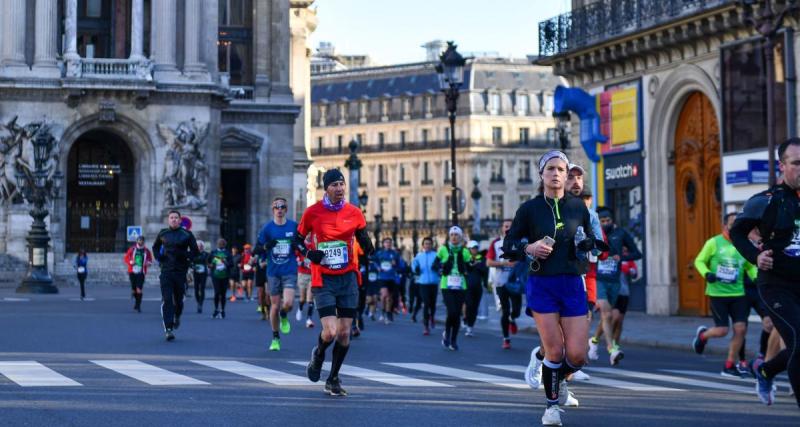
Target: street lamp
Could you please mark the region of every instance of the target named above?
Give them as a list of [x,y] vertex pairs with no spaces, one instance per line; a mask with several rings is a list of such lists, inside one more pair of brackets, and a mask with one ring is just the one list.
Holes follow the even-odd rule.
[[413,254],[415,257],[418,252],[418,240],[419,236],[418,231],[418,222],[417,220],[413,220],[411,221],[412,229],[412,248]]
[[564,151],[568,149],[570,144],[569,134],[567,126],[570,122],[571,118],[569,111],[564,111],[566,112],[556,113],[555,112],[551,115],[556,119],[556,126],[555,133],[556,141],[560,146],[561,150]]
[[395,250],[396,249],[400,248],[399,247],[397,239],[398,235],[399,227],[399,220],[397,216],[393,216],[392,219],[392,239]]
[[361,194],[358,198],[362,213],[366,213],[367,204],[368,200],[368,196],[366,192],[366,190],[363,190]]
[[58,196],[63,177],[61,173],[56,170],[57,164],[51,165],[49,170],[45,168],[47,162],[55,148],[55,140],[46,125],[42,125],[35,134],[32,143],[33,147],[34,167],[33,171],[18,164],[15,172],[16,178],[21,188],[21,193],[24,199],[32,206],[30,213],[34,220],[27,237],[28,245],[28,270],[20,285],[16,290],[17,293],[59,293],[47,268],[47,254],[50,238],[44,219],[50,214],[45,205],[51,200]]
[[466,61],[456,50],[456,45],[451,41],[447,41],[447,50],[440,55],[440,62],[436,67],[440,85],[440,89],[445,95],[446,104],[450,126],[450,138],[451,158],[450,162],[451,174],[451,212],[453,225],[458,225],[458,220],[459,202],[456,178],[456,154],[455,123],[459,90],[463,82],[463,71]]
[[480,181],[477,175],[473,178],[474,187],[471,193],[471,197],[473,200],[473,222],[472,233],[475,237],[481,234],[480,202],[482,195],[478,187]]
[[[789,0],[778,14],[772,9],[772,0],[739,0],[744,10],[744,20],[752,25],[757,32],[762,36],[764,50],[766,81],[766,91],[768,162],[768,184],[771,188],[776,183],[775,164],[775,131],[774,118],[775,114],[774,99],[775,72],[774,67],[774,38],[783,27],[783,21],[786,15],[798,11],[798,6],[796,0]],[[753,16],[752,5],[760,4],[758,16]]]
[[374,233],[375,241],[375,247],[378,248],[381,246],[380,235],[381,235],[382,217],[381,213],[379,213],[374,215],[375,221],[375,229]]
[[354,139],[349,144],[350,155],[344,164],[350,171],[350,195],[349,199],[352,204],[358,207],[361,199],[358,194],[358,188],[360,184],[360,170],[362,163],[357,156],[357,151],[359,147],[359,143]]

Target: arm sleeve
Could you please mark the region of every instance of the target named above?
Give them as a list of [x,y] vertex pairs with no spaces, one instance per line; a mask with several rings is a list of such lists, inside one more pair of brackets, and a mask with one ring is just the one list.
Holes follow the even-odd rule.
[[700,252],[697,256],[694,262],[694,265],[699,274],[704,277],[710,271],[708,265],[710,259],[716,251],[716,245],[713,238],[707,241]]
[[623,244],[628,250],[628,256],[623,256],[620,258],[624,261],[633,261],[641,259],[642,255],[635,242],[632,235],[629,232],[625,231]]
[[200,254],[200,253],[195,236],[190,232],[189,233],[189,259],[193,262]]
[[159,232],[155,239],[152,247],[152,251],[157,260],[161,261],[161,254],[162,242],[161,240],[162,232]]
[[357,241],[360,246],[363,250],[365,255],[371,255],[374,251],[374,247],[365,227],[360,229],[356,230],[355,235]]
[[257,236],[257,242],[256,246],[258,247],[262,247],[267,243],[268,227],[268,223],[263,225],[259,232]]
[[749,233],[759,224],[769,202],[768,196],[764,195],[756,195],[747,201],[743,209],[743,212],[738,215],[732,227],[729,231],[729,235],[734,246],[741,255],[749,262],[754,265],[757,265],[757,258],[760,252],[751,242],[748,237]]

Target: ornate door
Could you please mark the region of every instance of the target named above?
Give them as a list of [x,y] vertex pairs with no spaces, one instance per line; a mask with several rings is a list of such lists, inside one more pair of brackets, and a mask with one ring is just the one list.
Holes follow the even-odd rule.
[[678,120],[675,139],[676,230],[679,291],[679,313],[689,315],[704,315],[708,313],[708,302],[705,296],[705,283],[694,267],[694,260],[707,239],[721,231],[721,198],[719,129],[714,109],[707,97],[698,91],[689,96],[684,105]]

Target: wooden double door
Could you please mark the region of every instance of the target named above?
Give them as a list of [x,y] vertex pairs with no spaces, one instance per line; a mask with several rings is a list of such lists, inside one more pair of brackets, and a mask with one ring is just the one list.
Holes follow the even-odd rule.
[[675,194],[677,249],[679,292],[679,313],[686,315],[705,315],[709,312],[708,301],[705,295],[705,280],[695,269],[694,260],[707,239],[721,231],[721,178],[719,128],[714,109],[708,98],[700,92],[694,92],[687,99],[680,114],[675,135]]

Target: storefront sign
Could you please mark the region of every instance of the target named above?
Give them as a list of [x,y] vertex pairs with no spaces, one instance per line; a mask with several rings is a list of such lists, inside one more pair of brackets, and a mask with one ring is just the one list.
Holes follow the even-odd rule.
[[121,169],[120,165],[114,164],[78,164],[78,186],[104,186],[109,181],[113,180],[115,176],[121,173]]
[[[768,160],[748,160],[748,165],[749,183],[754,184],[767,184],[769,176],[769,164]],[[780,174],[778,163],[776,160],[775,169],[776,176]]]
[[747,171],[732,171],[725,173],[725,183],[728,185],[745,185],[750,183],[750,173]]
[[640,185],[642,181],[642,162],[641,153],[637,151],[633,153],[603,157],[603,174],[604,184],[606,189],[612,189],[630,187]]
[[597,96],[598,100],[602,134],[608,137],[608,142],[601,144],[601,151],[603,155],[626,152],[641,149],[642,122],[641,115],[641,85],[639,80],[607,87],[606,90]]

